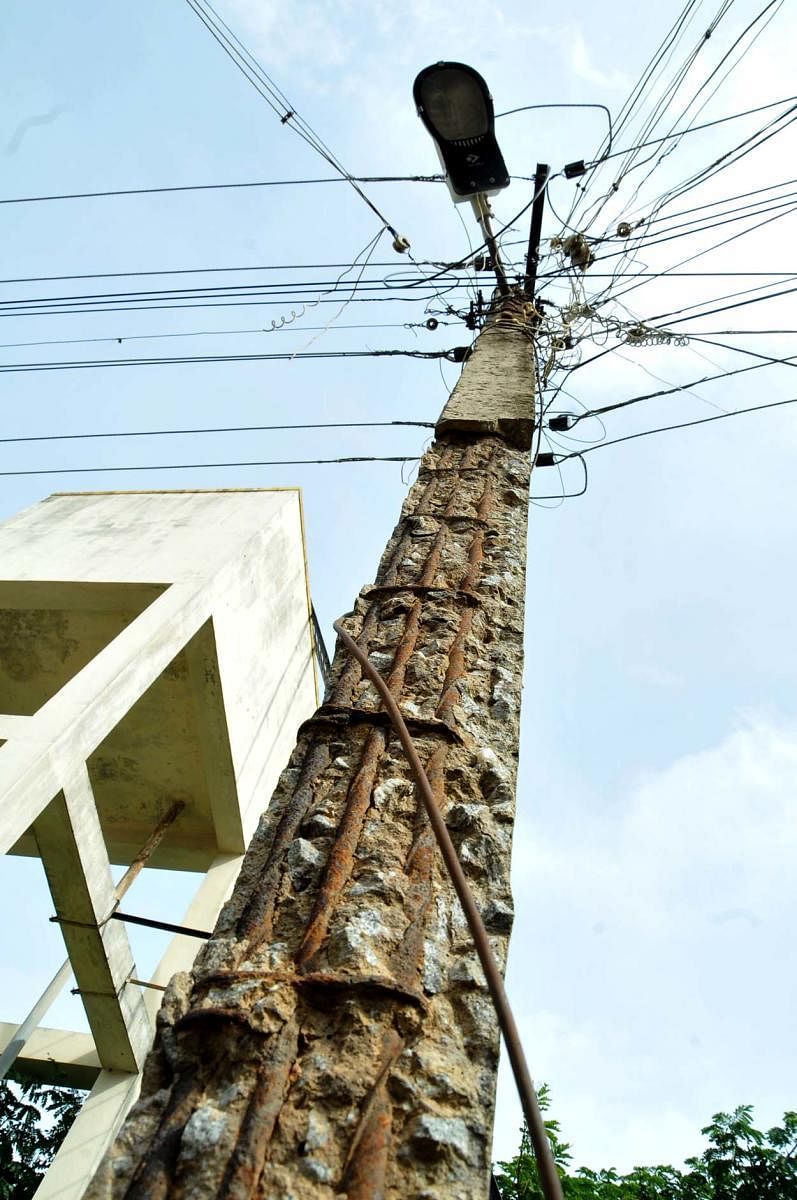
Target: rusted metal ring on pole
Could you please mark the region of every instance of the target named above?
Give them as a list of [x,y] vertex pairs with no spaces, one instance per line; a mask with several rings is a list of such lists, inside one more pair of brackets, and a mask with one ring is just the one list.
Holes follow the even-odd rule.
[[488,936],[446,825],[436,803],[430,783],[399,708],[384,680],[363,651],[337,620],[332,626],[379,693],[409,762],[446,867],[466,917],[484,974],[510,1060],[518,1092],[538,1166],[540,1181],[545,1200],[563,1200],[561,1185],[531,1076],[528,1068],[517,1028],[505,990],[501,973],[491,947]]

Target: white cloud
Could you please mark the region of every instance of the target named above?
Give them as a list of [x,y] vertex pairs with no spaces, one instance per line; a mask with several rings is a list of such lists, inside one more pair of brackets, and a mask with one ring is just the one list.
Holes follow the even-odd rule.
[[[699,1129],[715,1111],[748,1101],[760,1105],[762,1121],[774,1121],[794,1099],[787,1095],[796,1046],[770,1030],[788,1028],[793,969],[792,932],[797,905],[793,866],[797,844],[797,727],[747,715],[719,744],[634,779],[620,798],[593,797],[558,828],[520,830],[513,869],[519,919],[514,936],[509,979],[533,1072],[552,1086],[556,1114],[579,1165],[629,1167],[640,1163],[677,1162],[700,1148]],[[495,1149],[500,1158],[513,1152],[519,1118],[512,1082],[503,1076]]]
[[[253,54],[265,65],[285,68],[300,65],[302,70],[302,83],[305,87],[320,70],[341,67],[351,54],[351,43],[343,34],[341,26],[349,7],[346,3],[329,4],[309,2],[292,4],[289,10],[275,0],[229,0],[223,10],[224,18]],[[277,81],[290,94],[290,80]]]
[[622,814],[617,824],[587,817],[575,845],[541,833],[516,845],[514,869],[521,895],[529,886],[536,892],[555,885],[564,872],[570,877],[569,902],[599,912],[607,919],[638,928],[679,923],[686,909],[696,918],[695,895],[705,897],[700,917],[772,901],[797,850],[797,731],[779,728],[751,718],[717,747],[681,758],[665,770],[638,778],[622,806]]
[[608,72],[602,71],[594,64],[590,49],[580,28],[572,24],[564,34],[564,43],[569,66],[576,76],[593,85],[612,90],[628,90],[632,81],[626,73],[616,68]]

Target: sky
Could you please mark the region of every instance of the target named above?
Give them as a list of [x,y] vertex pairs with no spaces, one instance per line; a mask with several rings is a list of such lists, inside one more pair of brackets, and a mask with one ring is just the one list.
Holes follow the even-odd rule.
[[[497,132],[513,182],[492,204],[500,228],[529,202],[536,162],[553,167],[543,232],[544,337],[568,324],[578,343],[550,374],[552,410],[579,413],[670,386],[689,388],[582,422],[554,451],[589,450],[587,493],[561,501],[540,498],[580,490],[584,476],[578,458],[535,472],[529,535],[526,670],[513,881],[517,912],[507,979],[534,1077],[547,1082],[575,1163],[595,1168],[678,1161],[702,1148],[699,1131],[714,1112],[751,1102],[764,1126],[795,1105],[795,784],[797,757],[794,512],[797,409],[789,406],[608,446],[604,441],[797,396],[790,365],[771,365],[709,384],[695,380],[760,361],[727,346],[779,358],[793,354],[797,323],[793,295],[700,317],[715,298],[759,286],[759,295],[793,286],[794,206],[720,227],[722,214],[754,199],[717,203],[789,179],[796,146],[791,128],[658,211],[653,203],[762,128],[786,106],[691,133],[625,176],[621,156],[588,173],[573,228],[592,238],[596,261],[582,279],[564,275],[562,253],[552,246],[578,194],[563,165],[605,152],[606,114],[599,108],[537,109],[498,119]],[[381,221],[346,183],[1,203],[0,360],[3,438],[328,421],[435,421],[460,368],[446,361],[402,357],[198,363],[4,373],[1,364],[372,349],[445,350],[471,340],[460,315],[469,293],[376,293],[345,308],[324,291],[380,234]],[[719,8],[693,3],[686,29],[625,124],[622,107],[682,10],[658,5],[640,24],[638,3],[446,5],[407,3],[220,0],[216,9],[353,175],[435,175],[438,159],[411,103],[414,74],[437,59],[468,61],[487,78],[499,113],[526,105],[607,105],[615,124],[615,149],[634,147],[659,99],[670,104],[653,136],[791,96],[797,17],[784,5],[736,0],[705,39]],[[9,0],[0,57],[8,100],[0,114],[1,200],[113,190],[329,177],[332,169],[273,112],[183,0],[140,0],[134,5]],[[418,456],[429,431],[389,428],[0,443],[0,520],[60,489],[302,486],[314,603],[331,644],[331,622],[372,577],[411,477],[412,463],[166,469],[165,465],[353,456]],[[6,858],[0,865],[0,897],[21,916],[0,931],[0,1020],[20,1019],[63,957],[38,864]],[[385,219],[410,240],[417,263],[460,262],[481,241],[468,206],[454,207],[442,183],[363,184]],[[267,270],[78,280],[43,277],[277,266],[294,291],[271,304],[202,298],[206,287],[268,280]],[[128,298],[99,312],[21,311],[22,300],[196,286],[191,308]],[[137,911],[174,920],[193,881],[152,876],[137,891]],[[515,1152],[521,1112],[504,1065],[499,1084],[494,1156]],[[425,269],[395,254],[384,231],[372,251],[370,276],[404,284]],[[617,240],[617,223],[655,216],[665,239],[655,245]],[[642,322],[689,337],[687,345],[628,345],[627,329]],[[502,236],[507,261],[522,264],[528,213]],[[155,935],[133,941],[141,971],[158,956]],[[47,1022],[78,1026],[75,1002],[64,998]],[[706,204],[702,231],[686,235],[681,211]],[[681,63],[699,46],[679,91],[668,93]],[[687,272],[781,272],[770,279]],[[308,282],[304,307],[293,297],[298,277]]]

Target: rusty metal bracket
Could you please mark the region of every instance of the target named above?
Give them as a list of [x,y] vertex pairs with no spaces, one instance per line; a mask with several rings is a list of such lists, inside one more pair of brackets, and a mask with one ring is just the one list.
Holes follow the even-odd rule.
[[303,971],[297,972],[290,970],[269,972],[253,969],[218,971],[197,978],[196,983],[204,989],[210,989],[236,985],[242,982],[261,982],[266,986],[284,984],[303,989],[325,989],[348,992],[361,992],[407,1003],[426,1010],[427,1000],[423,994],[402,984],[392,977],[376,975],[349,975],[326,971]]
[[[381,729],[392,729],[392,723],[387,713],[381,710],[369,710],[339,705],[323,705],[299,727],[298,736],[315,728],[324,726],[341,728],[351,725],[360,725],[374,727]],[[415,718],[407,716],[405,720],[408,727],[414,735],[419,737],[430,736],[440,737],[451,743],[464,745],[464,741],[459,733],[445,722],[433,719]]]
[[[424,596],[443,600],[460,601],[470,606],[479,606],[481,602],[478,596],[471,592],[460,589],[454,589],[414,584],[398,584],[394,585],[376,585],[363,589],[360,594],[364,601],[384,596],[389,597],[403,592],[418,596]],[[487,522],[481,522],[482,526]]]

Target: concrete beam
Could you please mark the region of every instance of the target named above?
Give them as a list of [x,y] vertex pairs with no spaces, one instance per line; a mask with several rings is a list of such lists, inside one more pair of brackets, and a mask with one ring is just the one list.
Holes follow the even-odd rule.
[[24,736],[27,728],[29,727],[30,717],[20,715],[0,713],[0,738],[4,740],[8,740],[14,737]]
[[141,1080],[140,1075],[105,1070],[100,1073],[88,1097],[35,1194],[36,1200],[80,1200],[104,1154],[109,1143],[113,1140],[138,1094]]
[[[15,1063],[14,1072],[27,1079],[59,1087],[70,1087],[88,1090],[92,1087],[102,1069],[92,1038],[89,1034],[41,1027],[31,1035]],[[16,1024],[0,1022],[0,1054],[5,1049],[13,1038],[17,1028]]]
[[112,1070],[135,1071],[142,1065],[151,1040],[150,1022],[138,989],[126,984],[135,969],[125,929],[120,923],[108,920],[116,904],[110,866],[85,764],[81,766],[34,824],[34,834],[61,925],[61,929],[102,1065]]
[[209,619],[188,643],[185,649],[185,659],[192,684],[191,691],[199,739],[199,749],[210,801],[216,844],[220,851],[242,854],[246,847],[243,831],[220,676],[213,622]]
[[211,615],[209,591],[189,584],[171,586],[160,596],[34,715],[28,719],[24,739],[9,740],[0,761],[0,794],[4,798],[0,813],[0,853],[7,853],[62,787],[62,777],[72,771],[75,763],[85,761]]
[[[224,904],[231,894],[243,862],[243,855],[220,855],[212,863],[183,916],[182,924],[192,928],[212,930]],[[165,987],[177,972],[190,970],[203,943],[195,938],[177,934],[170,942],[150,981]],[[162,1001],[162,992],[145,988],[144,1002],[153,1022]]]
[[[94,1087],[35,1195],[37,1200],[80,1200],[108,1146],[113,1140],[138,1094],[140,1076],[122,1075],[108,1070],[96,1075]],[[211,866],[183,916],[183,924],[201,928],[212,928],[224,903],[231,893],[243,859],[242,855],[220,855]],[[172,939],[151,980],[165,986],[176,972],[190,969],[202,944],[197,939],[178,935]],[[144,989],[144,1002],[153,1020],[162,1001],[162,992]],[[33,1038],[25,1053],[25,1066],[35,1043]],[[58,1031],[40,1031],[54,1034],[57,1039]],[[9,1037],[15,1027],[8,1025]],[[60,1035],[69,1039],[79,1035]],[[0,1025],[0,1048],[3,1043]]]

